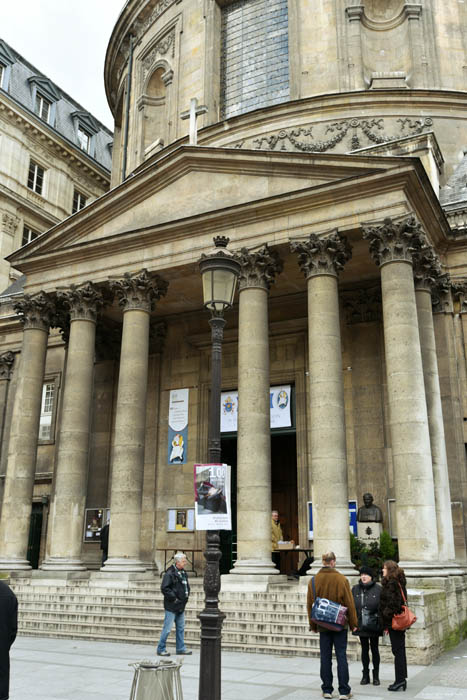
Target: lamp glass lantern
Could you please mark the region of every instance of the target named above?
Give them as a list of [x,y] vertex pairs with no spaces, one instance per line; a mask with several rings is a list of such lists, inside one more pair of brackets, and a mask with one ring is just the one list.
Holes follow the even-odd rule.
[[232,307],[235,294],[237,281],[241,266],[232,253],[226,250],[229,239],[221,236],[214,238],[215,248],[208,254],[202,256],[199,265],[202,277],[204,306],[215,315],[221,315],[228,309]]

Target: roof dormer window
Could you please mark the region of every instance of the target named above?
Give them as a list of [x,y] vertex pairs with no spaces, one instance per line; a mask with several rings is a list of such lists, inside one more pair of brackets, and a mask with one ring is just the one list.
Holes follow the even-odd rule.
[[12,52],[2,39],[0,39],[0,88],[6,91],[8,91],[11,67],[16,61],[15,57]]
[[32,99],[32,108],[36,115],[51,126],[55,125],[56,104],[60,98],[60,94],[54,84],[47,78],[40,76],[33,76],[27,79],[31,87]]
[[79,125],[77,131],[79,147],[85,152],[89,153],[90,149],[91,141],[91,134],[84,129]]
[[49,123],[49,121],[51,110],[51,102],[38,92],[36,92],[35,107],[35,111],[38,116],[45,122]]

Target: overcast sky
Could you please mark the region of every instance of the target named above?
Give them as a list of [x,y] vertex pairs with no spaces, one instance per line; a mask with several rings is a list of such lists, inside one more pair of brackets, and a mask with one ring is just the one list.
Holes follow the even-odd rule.
[[103,73],[105,54],[110,35],[121,10],[125,4],[125,0],[80,0],[76,2],[69,0],[0,0],[0,36],[24,57],[108,127],[113,129],[113,121],[105,95]]

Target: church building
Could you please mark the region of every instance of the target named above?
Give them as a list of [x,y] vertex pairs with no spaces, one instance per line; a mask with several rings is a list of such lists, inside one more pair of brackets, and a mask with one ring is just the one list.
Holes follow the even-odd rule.
[[[369,491],[382,512],[382,526],[398,543],[400,561],[411,583],[421,590],[439,589],[437,616],[446,615],[446,629],[460,630],[466,607],[467,468],[467,4],[452,0],[321,0],[127,0],[109,40],[105,67],[105,89],[115,120],[111,190],[8,257],[8,262],[26,276],[23,294],[0,305],[0,353],[13,352],[14,363],[0,379],[4,487],[0,526],[0,569],[30,576],[31,512],[42,509],[38,572],[91,572],[102,567],[97,533],[110,512],[109,557],[97,576],[159,575],[168,549],[202,550],[205,534],[193,528],[193,465],[207,461],[211,355],[209,316],[204,308],[199,262],[218,236],[240,260],[239,289],[224,332],[221,405],[222,461],[231,466],[233,530],[222,535],[222,588],[269,591],[279,577],[271,561],[271,508],[280,511],[284,536],[316,554],[334,550],[340,571],[355,575],[350,554],[351,518]],[[44,386],[52,386],[47,412],[43,400]]]

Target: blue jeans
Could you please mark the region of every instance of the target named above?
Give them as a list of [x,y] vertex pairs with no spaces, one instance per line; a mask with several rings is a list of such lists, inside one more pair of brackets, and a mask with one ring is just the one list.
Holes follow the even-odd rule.
[[323,693],[333,693],[332,652],[334,646],[337,662],[338,681],[339,685],[338,687],[340,695],[348,695],[351,691],[349,683],[349,673],[346,653],[348,632],[346,627],[343,631],[336,632],[329,630],[320,630],[320,674],[322,682],[321,686]]
[[157,653],[160,653],[166,650],[166,644],[167,638],[172,628],[174,622],[175,620],[176,632],[176,652],[179,653],[185,651],[184,634],[185,621],[184,612],[174,613],[166,610],[163,627],[157,648]]

